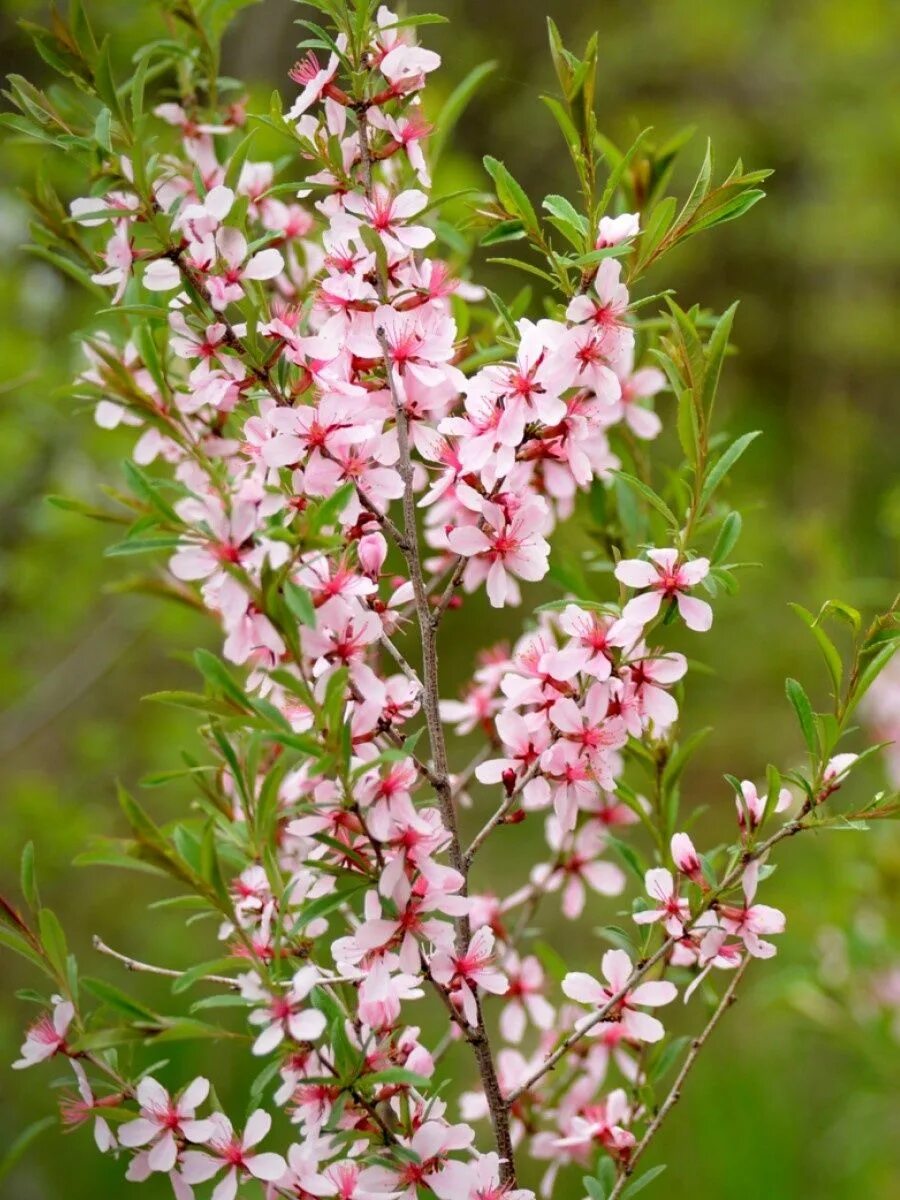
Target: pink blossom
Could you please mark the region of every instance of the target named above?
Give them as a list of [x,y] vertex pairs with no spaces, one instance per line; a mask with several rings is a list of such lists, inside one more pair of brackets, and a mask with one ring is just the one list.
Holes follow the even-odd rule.
[[284,1158],[276,1153],[252,1153],[254,1149],[269,1131],[272,1123],[270,1115],[261,1109],[256,1109],[249,1118],[242,1136],[236,1134],[228,1118],[220,1113],[214,1113],[210,1119],[212,1129],[204,1140],[210,1152],[187,1150],[182,1155],[182,1178],[189,1184],[202,1183],[212,1178],[224,1169],[226,1173],[213,1191],[211,1200],[234,1200],[240,1181],[248,1176],[266,1182],[275,1182],[286,1174],[288,1168]]
[[623,611],[623,618],[644,626],[656,617],[664,600],[674,600],[687,627],[696,631],[708,631],[712,622],[712,611],[709,604],[686,594],[689,589],[697,585],[709,572],[709,560],[702,558],[680,562],[678,551],[674,549],[648,551],[649,562],[635,559],[619,561],[615,569],[616,579],[630,587],[650,589],[630,601]]
[[719,904],[718,913],[722,926],[727,932],[738,935],[752,956],[760,958],[769,958],[776,954],[776,946],[759,936],[765,934],[779,934],[785,931],[786,920],[784,914],[779,910],[766,905],[753,904],[758,882],[760,862],[756,859],[745,868],[742,878],[744,903],[741,907],[723,904]]
[[[755,785],[751,781],[745,780],[741,782],[741,799],[736,798],[736,803],[739,827],[744,831],[749,827],[750,832],[755,831],[761,824],[765,814],[766,804],[766,796],[760,796]],[[770,811],[777,814],[789,807],[792,801],[792,796],[790,790],[786,788],[781,788]]]
[[199,1076],[177,1097],[172,1097],[153,1077],[145,1076],[137,1085],[136,1096],[140,1109],[140,1117],[121,1125],[118,1134],[121,1145],[131,1148],[150,1146],[141,1156],[148,1170],[169,1173],[175,1167],[179,1152],[179,1138],[196,1143],[206,1142],[214,1133],[214,1119],[196,1119],[195,1110],[208,1097],[210,1086],[208,1079]]
[[662,922],[666,932],[670,937],[682,937],[685,923],[690,920],[690,907],[687,900],[678,896],[676,886],[671,872],[665,868],[655,868],[646,872],[645,879],[646,890],[651,899],[657,902],[656,907],[633,913],[633,920],[639,924]]
[[582,1115],[572,1117],[569,1133],[554,1143],[562,1149],[577,1148],[589,1149],[595,1144],[599,1144],[612,1154],[626,1160],[637,1140],[625,1127],[630,1121],[632,1116],[630,1106],[624,1089],[618,1088],[608,1094],[601,1103],[588,1106]]
[[640,219],[639,214],[624,213],[616,217],[605,216],[600,219],[598,234],[595,247],[599,249],[619,244],[636,236],[640,230]]
[[506,1041],[517,1044],[521,1041],[528,1019],[540,1030],[547,1030],[552,1026],[555,1014],[552,1006],[544,995],[545,980],[543,969],[538,959],[532,954],[520,960],[517,954],[511,953],[502,965],[508,981],[504,1004],[500,1016],[500,1030]]
[[245,999],[263,1002],[264,1007],[253,1011],[248,1018],[250,1024],[264,1026],[253,1045],[253,1053],[257,1055],[270,1054],[286,1037],[297,1043],[317,1040],[325,1030],[327,1022],[325,1014],[309,1006],[308,997],[313,987],[321,981],[318,969],[309,965],[296,972],[289,987],[272,993],[266,990],[255,975],[246,976],[241,982],[241,993]]
[[95,1144],[102,1154],[116,1147],[117,1141],[106,1119],[99,1114],[103,1108],[119,1104],[122,1096],[114,1094],[98,1100],[94,1095],[83,1066],[77,1059],[71,1058],[70,1062],[76,1077],[78,1097],[64,1096],[60,1102],[62,1120],[64,1125],[72,1128],[89,1119],[95,1113],[93,1131]]
[[533,581],[543,578],[548,568],[549,545],[541,534],[546,519],[546,505],[537,497],[512,512],[498,504],[487,500],[480,509],[485,527],[471,525],[457,527],[448,533],[448,542],[452,551],[469,559],[463,577],[464,586],[471,591],[482,582],[486,582],[488,596],[493,607],[520,603],[520,594],[515,578]]
[[671,851],[676,868],[699,886],[703,887],[707,886],[703,873],[700,858],[688,834],[681,832],[673,834],[671,841]]
[[462,1009],[466,1019],[470,1025],[475,1026],[478,1020],[476,988],[500,995],[506,994],[508,981],[505,975],[493,965],[494,933],[485,925],[471,936],[467,951],[461,955],[440,951],[431,959],[431,972],[437,982],[447,987]]
[[[675,985],[668,981],[640,982],[634,989],[626,990],[622,998],[614,1005],[609,1018],[620,1020],[628,1036],[636,1041],[657,1042],[664,1036],[664,1029],[660,1021],[636,1010],[636,1006],[655,1007],[670,1003],[678,995]],[[579,1003],[597,1007],[605,1006],[613,997],[626,988],[633,972],[632,962],[624,950],[614,949],[604,953],[601,966],[606,985],[599,982],[592,976],[583,972],[569,972],[562,983],[563,993]]]
[[50,1058],[59,1053],[67,1053],[66,1035],[75,1015],[74,1005],[60,996],[54,996],[52,1014],[43,1015],[30,1025],[26,1033],[25,1040],[20,1049],[21,1058],[12,1064],[14,1069],[23,1069],[37,1064]]

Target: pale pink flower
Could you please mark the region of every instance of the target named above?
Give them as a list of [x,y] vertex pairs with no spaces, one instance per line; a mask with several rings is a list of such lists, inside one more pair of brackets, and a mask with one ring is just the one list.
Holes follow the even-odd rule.
[[475,525],[459,526],[448,533],[448,543],[453,551],[469,559],[463,577],[464,586],[470,591],[485,581],[490,604],[495,607],[519,603],[521,597],[515,578],[531,581],[542,579],[548,570],[549,545],[541,534],[547,517],[546,503],[537,497],[526,501],[512,516],[500,504],[485,500],[482,505],[483,528]]
[[306,966],[296,972],[289,987],[269,992],[254,973],[241,979],[241,994],[246,999],[262,1002],[265,1006],[252,1012],[248,1019],[251,1024],[264,1026],[253,1045],[252,1052],[256,1055],[270,1054],[286,1037],[296,1043],[314,1042],[322,1035],[327,1024],[325,1014],[308,1004],[309,993],[320,981],[320,973],[315,966]]
[[52,1057],[58,1053],[67,1053],[66,1035],[75,1015],[74,1004],[57,996],[52,996],[53,1005],[52,1014],[44,1014],[29,1026],[25,1039],[20,1049],[21,1058],[12,1063],[13,1069],[23,1069],[35,1065]]
[[619,244],[636,236],[640,230],[640,213],[624,213],[616,217],[605,216],[600,219],[598,234],[595,244],[595,248],[600,249]]
[[722,927],[728,932],[739,936],[752,957],[767,958],[776,955],[776,946],[759,936],[784,933],[786,922],[784,913],[770,906],[752,903],[757,889],[760,861],[755,859],[745,868],[742,878],[745,905],[741,907],[719,904],[718,913]]
[[554,1009],[544,995],[545,982],[544,971],[539,961],[533,954],[521,959],[513,952],[504,960],[503,968],[508,980],[508,985],[499,1021],[502,1036],[509,1042],[516,1044],[520,1042],[529,1019],[540,1030],[547,1030],[553,1025]]
[[676,886],[671,872],[665,868],[654,868],[646,872],[645,877],[646,890],[651,899],[657,902],[656,907],[633,913],[633,920],[639,924],[647,924],[661,921],[668,935],[677,938],[682,936],[685,924],[690,920],[690,907],[687,900],[678,896]]
[[700,858],[689,835],[683,832],[674,833],[671,840],[671,852],[676,868],[699,886],[705,888],[707,884],[703,874]]
[[187,1150],[182,1155],[182,1177],[187,1184],[202,1183],[212,1178],[224,1169],[226,1173],[213,1191],[211,1200],[234,1200],[241,1180],[249,1176],[264,1182],[275,1182],[287,1173],[287,1163],[281,1155],[274,1153],[253,1153],[254,1149],[269,1131],[272,1122],[270,1114],[258,1108],[249,1118],[242,1136],[236,1134],[231,1123],[224,1114],[214,1113],[210,1119],[213,1128],[205,1140],[210,1152]]
[[[766,803],[766,796],[760,796],[754,783],[745,779],[741,784],[741,799],[735,798],[739,826],[742,831],[755,831],[761,823],[765,813]],[[771,809],[772,813],[780,813],[790,806],[793,797],[789,789],[781,788]]]
[[472,935],[467,950],[461,955],[441,950],[433,956],[431,962],[431,972],[436,981],[449,989],[453,998],[461,1007],[466,1019],[471,1026],[476,1026],[478,1014],[476,996],[477,988],[499,995],[505,994],[508,987],[508,979],[493,963],[494,933],[488,926],[483,926]]
[[[340,60],[337,53],[332,53],[325,67],[321,66],[315,53],[310,51],[302,61],[295,64],[290,73],[290,77],[304,88],[285,115],[285,120],[296,120],[333,88],[333,82],[339,66]],[[345,35],[341,34],[336,45],[343,51],[346,45]]]
[[71,1058],[70,1062],[76,1077],[78,1092],[78,1098],[71,1095],[65,1096],[59,1101],[63,1125],[72,1128],[86,1121],[95,1113],[93,1131],[95,1144],[101,1153],[107,1152],[117,1146],[117,1140],[105,1118],[98,1114],[103,1108],[118,1105],[121,1101],[121,1096],[114,1094],[99,1100],[94,1095],[84,1069],[77,1059]]
[[664,1036],[664,1029],[660,1021],[646,1014],[638,1012],[635,1006],[656,1007],[670,1003],[677,996],[677,989],[671,982],[662,980],[639,983],[634,989],[626,989],[634,970],[630,958],[624,950],[616,949],[605,952],[601,966],[606,985],[585,972],[569,972],[563,980],[562,988],[565,995],[579,1003],[597,1008],[605,1006],[616,995],[625,989],[625,993],[610,1011],[609,1019],[620,1021],[628,1037],[636,1041],[657,1042]]
[[120,1144],[129,1148],[150,1147],[139,1156],[144,1159],[143,1165],[151,1172],[169,1173],[176,1166],[179,1150],[179,1137],[195,1143],[205,1143],[214,1133],[213,1118],[199,1120],[195,1116],[196,1108],[206,1100],[210,1089],[209,1080],[199,1076],[176,1097],[170,1095],[153,1077],[145,1076],[137,1085],[136,1098],[140,1108],[139,1117],[122,1125],[118,1132]]
[[634,371],[634,346],[629,344],[618,359],[613,362],[613,368],[619,380],[621,389],[620,406],[621,415],[635,435],[646,440],[656,438],[662,427],[662,423],[656,411],[638,404],[639,400],[655,396],[666,387],[666,377],[662,371],[654,367],[645,367]]
[[555,1141],[555,1145],[563,1149],[578,1149],[589,1150],[596,1144],[603,1146],[608,1152],[625,1159],[636,1143],[636,1139],[625,1127],[631,1119],[631,1109],[624,1089],[618,1088],[608,1094],[601,1103],[588,1105],[581,1115],[575,1115],[571,1120],[567,1135]]
[[615,577],[627,586],[634,588],[650,589],[628,602],[623,612],[623,618],[643,626],[656,617],[664,600],[674,600],[687,627],[696,631],[708,631],[712,622],[712,609],[708,603],[687,595],[687,591],[696,585],[709,574],[709,562],[707,558],[679,561],[678,551],[674,549],[648,551],[648,561],[634,559],[620,561],[615,568]]
[[519,1188],[511,1188],[507,1183],[501,1183],[500,1174],[500,1159],[498,1154],[492,1151],[477,1157],[471,1167],[473,1176],[466,1200],[535,1200],[534,1192],[529,1189]]
[[854,753],[842,753],[832,757],[827,763],[823,772],[823,782],[831,786],[833,790],[843,783],[856,760],[859,756]]
[[428,198],[425,193],[415,189],[407,190],[395,195],[383,184],[375,184],[370,198],[359,193],[349,193],[345,199],[345,207],[348,213],[355,214],[363,220],[348,223],[348,231],[358,229],[360,222],[368,225],[381,237],[389,251],[403,257],[411,250],[424,248],[434,240],[435,233],[424,225],[413,225],[406,223],[428,205]]
[[385,1196],[395,1200],[417,1200],[421,1191],[434,1194],[440,1200],[460,1200],[471,1196],[473,1174],[471,1166],[448,1156],[454,1152],[468,1148],[474,1137],[474,1131],[463,1125],[451,1126],[440,1120],[426,1120],[414,1133],[409,1143],[413,1157],[392,1167],[375,1166],[364,1169],[360,1180],[367,1200]]
[[221,227],[215,235],[216,247],[225,267],[223,273],[206,276],[206,287],[212,307],[218,311],[224,309],[228,304],[242,299],[244,291],[241,280],[262,281],[273,279],[284,270],[284,260],[280,251],[272,247],[258,251],[248,258],[248,245],[245,237],[241,231],[232,227]]

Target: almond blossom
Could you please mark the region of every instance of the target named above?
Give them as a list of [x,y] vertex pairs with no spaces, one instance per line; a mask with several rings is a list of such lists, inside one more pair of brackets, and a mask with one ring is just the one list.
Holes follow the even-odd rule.
[[236,1134],[228,1118],[218,1112],[210,1117],[210,1128],[202,1140],[209,1150],[187,1150],[182,1155],[181,1177],[188,1184],[202,1183],[216,1176],[224,1169],[226,1173],[213,1190],[211,1200],[234,1200],[241,1181],[248,1176],[266,1182],[275,1182],[287,1173],[287,1163],[281,1155],[272,1152],[254,1153],[255,1148],[269,1132],[272,1122],[271,1115],[258,1108],[249,1117],[243,1135]]
[[646,924],[661,922],[668,935],[677,939],[683,935],[685,923],[690,919],[690,906],[687,900],[678,896],[672,873],[667,868],[654,868],[647,872],[645,878],[645,887],[650,899],[658,902],[656,907],[639,911],[633,914],[633,920],[638,924]]
[[141,1148],[143,1153],[135,1159],[136,1169],[140,1174],[142,1164],[150,1171],[169,1173],[175,1167],[182,1141],[201,1143],[208,1141],[215,1129],[213,1119],[196,1119],[195,1110],[209,1097],[210,1085],[207,1079],[199,1077],[186,1087],[179,1096],[173,1097],[152,1077],[146,1076],[137,1085],[136,1099],[141,1108],[139,1117],[122,1125],[118,1131],[118,1139],[121,1145],[131,1148]]
[[649,562],[636,559],[620,561],[615,568],[615,577],[629,587],[648,590],[628,602],[623,611],[623,618],[644,626],[658,615],[663,601],[674,601],[682,618],[690,629],[703,632],[709,629],[712,622],[712,609],[708,603],[686,593],[709,574],[709,562],[705,557],[683,562],[674,548],[648,551]]
[[16,1069],[24,1069],[38,1064],[56,1055],[67,1051],[66,1036],[75,1015],[75,1007],[71,1002],[55,995],[52,999],[53,1006],[52,1015],[43,1015],[30,1025],[26,1033],[26,1038],[20,1049],[21,1057],[11,1065]]
[[677,990],[674,984],[665,980],[642,982],[632,989],[628,987],[633,971],[631,960],[625,950],[607,950],[600,963],[605,985],[585,972],[568,972],[561,986],[565,995],[579,1003],[597,1007],[605,1006],[621,992],[625,993],[614,1004],[610,1017],[620,1021],[627,1035],[637,1041],[652,1043],[660,1040],[664,1035],[663,1025],[658,1019],[637,1011],[637,1007],[654,1007],[666,1005],[676,998]]
[[[175,756],[190,808],[161,822],[122,797],[133,833],[102,853],[169,878],[177,890],[157,919],[173,919],[183,909],[205,954],[173,982],[172,999],[202,983],[184,1023],[87,978],[80,997],[73,961],[23,869],[30,913],[2,900],[10,944],[55,980],[46,1014],[27,1031],[17,1069],[63,1055],[73,1064],[78,1094],[62,1101],[71,1126],[91,1120],[100,1150],[112,1151],[130,1182],[165,1174],[177,1200],[193,1200],[193,1187],[215,1179],[211,1200],[230,1200],[262,1183],[267,1200],[535,1200],[518,1182],[526,1158],[545,1167],[544,1199],[578,1190],[562,1173],[613,1158],[618,1197],[668,1106],[647,1051],[664,1024],[645,1010],[688,999],[705,978],[738,980],[751,959],[774,955],[781,911],[755,901],[765,854],[815,816],[846,782],[856,755],[790,768],[808,800],[793,821],[776,822],[791,794],[783,788],[771,809],[746,780],[733,842],[699,852],[680,777],[698,742],[684,716],[693,664],[668,646],[671,618],[709,630],[713,608],[693,590],[709,577],[735,518],[711,495],[709,398],[683,376],[725,348],[705,314],[646,315],[641,259],[692,232],[691,203],[654,248],[652,195],[609,177],[598,136],[576,151],[577,174],[609,203],[527,199],[511,173],[490,157],[492,195],[473,200],[473,221],[457,221],[431,191],[432,113],[420,94],[441,57],[417,41],[418,23],[382,6],[327,4],[291,74],[285,115],[209,85],[218,21],[176,22],[130,80],[95,79],[82,34],[64,33],[80,94],[60,108],[71,125],[39,140],[63,141],[89,180],[53,253],[110,289],[119,315],[88,335],[78,391],[98,425],[132,440],[131,496],[109,498],[134,519],[113,553],[159,555],[142,584],[206,613],[218,635],[196,658],[203,682],[156,698],[195,711],[200,751]],[[152,1044],[200,1034],[223,1078],[240,1080],[232,1056],[257,1058],[244,1133],[237,1132],[204,1075],[170,1094],[154,1077],[161,1059]],[[473,279],[472,232],[512,240],[547,266],[534,290],[507,301]],[[617,943],[624,914],[644,928],[640,964],[622,949],[606,950],[599,978],[568,969],[569,939],[551,939],[560,908],[574,938],[601,934]],[[657,459],[650,441],[675,422],[667,404],[649,406],[668,384],[703,434],[690,470]],[[490,616],[495,643],[469,667],[456,633],[488,611],[526,604],[526,617]],[[250,116],[277,131],[278,159],[256,159],[261,141],[243,131]],[[95,942],[107,966],[178,977]],[[566,49],[558,62],[587,99],[589,64]],[[743,204],[740,169],[705,197],[713,207],[723,188]],[[737,584],[721,561],[706,585],[712,596]],[[257,1149],[279,1115],[283,1153]],[[648,530],[671,525],[672,549],[647,545]],[[639,173],[661,171],[648,142]]]

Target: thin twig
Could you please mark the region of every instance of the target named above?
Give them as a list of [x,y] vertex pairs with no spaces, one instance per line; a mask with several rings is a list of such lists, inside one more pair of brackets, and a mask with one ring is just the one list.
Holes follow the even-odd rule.
[[[146,973],[173,979],[180,979],[187,972],[180,970],[167,968],[143,962],[113,949],[104,943],[98,935],[94,935],[92,939],[93,946],[97,951],[122,963],[128,971]],[[221,984],[235,990],[239,985],[235,979],[219,975],[212,974],[198,977],[198,982],[207,982]]]
[[750,956],[746,955],[734,974],[716,1009],[700,1034],[692,1041],[690,1050],[683,1063],[666,1098],[635,1148],[607,1200],[618,1200],[638,1161],[654,1138],[671,1110],[680,1098],[685,1080],[693,1068],[699,1055],[712,1032],[726,1011],[736,1001],[736,991],[751,961]]
[[[578,1043],[589,1031],[608,1017],[634,987],[654,965],[664,958],[677,940],[670,935],[649,958],[638,964],[625,984],[606,1002],[583,1019],[577,1022],[572,1031],[537,1067],[532,1070],[523,1082],[506,1097],[507,1108],[511,1105],[556,1065],[574,1045]],[[789,821],[752,852],[744,856],[726,876],[719,886],[707,896],[693,924],[705,912],[709,910],[721,895],[735,885],[748,864],[761,858],[777,843],[807,828],[816,828],[797,820]]]

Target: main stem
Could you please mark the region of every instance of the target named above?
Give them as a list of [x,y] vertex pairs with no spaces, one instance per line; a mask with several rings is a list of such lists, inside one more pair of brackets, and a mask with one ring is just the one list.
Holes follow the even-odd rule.
[[[450,836],[449,860],[463,880],[462,895],[468,893],[468,863],[461,844],[450,777],[446,744],[439,708],[440,697],[437,636],[440,614],[432,610],[422,570],[413,486],[413,468],[410,449],[408,417],[394,374],[389,345],[383,329],[377,328],[376,333],[383,360],[397,428],[399,453],[398,469],[403,485],[403,538],[397,544],[407,563],[413,588],[422,649],[422,702],[431,748],[433,784],[445,826]],[[516,1173],[508,1109],[500,1089],[491,1045],[483,1017],[480,1000],[476,997],[477,1020],[475,1028],[468,1039],[473,1048],[491,1118],[500,1164],[500,1182],[510,1187],[516,1187]],[[361,156],[366,192],[372,198],[372,165],[365,106],[357,107]],[[470,934],[468,916],[462,916],[455,921],[457,954],[465,954]],[[379,277],[378,290],[382,303],[388,303],[384,282]]]

